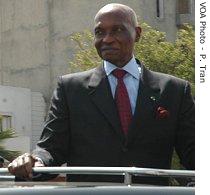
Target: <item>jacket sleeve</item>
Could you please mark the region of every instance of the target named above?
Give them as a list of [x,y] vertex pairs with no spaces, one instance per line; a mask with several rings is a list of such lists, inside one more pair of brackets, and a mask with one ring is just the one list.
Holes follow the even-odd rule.
[[190,86],[188,82],[186,82],[183,92],[183,95],[179,113],[178,120],[178,126],[176,134],[175,147],[177,153],[180,158],[180,161],[183,166],[187,169],[194,170],[195,168],[195,106],[194,101],[191,94]]
[[67,161],[68,155],[69,142],[70,120],[68,107],[66,97],[64,86],[62,81],[62,77],[60,77],[57,86],[58,87],[54,90],[51,102],[47,119],[44,125],[44,127],[40,140],[37,144],[37,148],[33,151],[33,155],[37,156],[42,159],[42,160],[46,166],[59,166]]

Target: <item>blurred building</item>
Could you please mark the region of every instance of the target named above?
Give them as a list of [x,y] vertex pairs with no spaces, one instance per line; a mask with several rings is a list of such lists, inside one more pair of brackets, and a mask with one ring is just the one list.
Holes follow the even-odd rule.
[[55,86],[58,76],[70,72],[69,66],[69,62],[73,57],[74,51],[74,46],[69,37],[72,33],[94,28],[93,27],[93,19],[97,11],[106,4],[113,2],[127,4],[135,10],[140,19],[140,22],[145,22],[159,30],[166,32],[167,39],[171,41],[175,41],[177,29],[181,27],[184,23],[194,24],[194,0],[99,0],[17,0],[0,0],[0,114],[4,116],[4,125],[8,124],[21,136],[20,140],[10,144],[14,148],[16,142],[20,144],[17,148],[24,151],[32,149],[41,132],[41,126],[48,107],[52,91]]

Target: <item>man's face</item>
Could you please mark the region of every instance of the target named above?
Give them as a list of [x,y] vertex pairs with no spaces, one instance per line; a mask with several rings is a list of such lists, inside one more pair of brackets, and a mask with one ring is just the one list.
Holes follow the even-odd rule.
[[103,13],[98,16],[95,21],[95,27],[94,31],[95,35],[95,46],[99,55],[101,58],[114,64],[119,67],[122,67],[129,62],[133,55],[134,43],[138,40],[137,35],[141,36],[140,35],[140,28],[138,27],[135,28],[131,23],[127,17],[123,14],[119,12],[106,12],[108,13]]

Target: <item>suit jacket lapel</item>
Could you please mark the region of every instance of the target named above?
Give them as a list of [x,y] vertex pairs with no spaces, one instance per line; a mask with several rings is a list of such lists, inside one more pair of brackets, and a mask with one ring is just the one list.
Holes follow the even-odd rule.
[[105,117],[110,124],[118,135],[118,136],[121,140],[123,143],[124,137],[124,136],[121,130],[120,129],[120,123],[119,118],[115,104],[115,103],[112,96],[111,91],[109,84],[108,79],[103,68],[103,66],[99,66],[101,67],[97,67],[90,79],[89,86],[89,94],[93,102],[98,108]]
[[138,134],[138,137],[141,136],[142,130],[144,126],[146,123],[150,123],[151,119],[151,117],[155,117],[155,106],[156,102],[153,101],[159,100],[160,89],[159,88],[158,84],[150,78],[150,71],[146,69],[142,64],[141,66],[141,72],[142,70],[139,86],[138,94],[135,111],[131,125],[128,133],[127,142],[128,145],[132,144],[137,136]]

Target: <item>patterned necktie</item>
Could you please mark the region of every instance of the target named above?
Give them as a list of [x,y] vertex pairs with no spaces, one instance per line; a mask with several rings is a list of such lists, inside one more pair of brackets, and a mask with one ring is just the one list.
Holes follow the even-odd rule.
[[125,135],[127,135],[129,125],[131,121],[132,117],[131,107],[129,98],[127,90],[123,80],[124,75],[127,73],[125,70],[121,69],[115,69],[112,73],[117,79],[118,81],[115,93],[115,100],[117,105],[118,111],[120,118],[122,129]]

